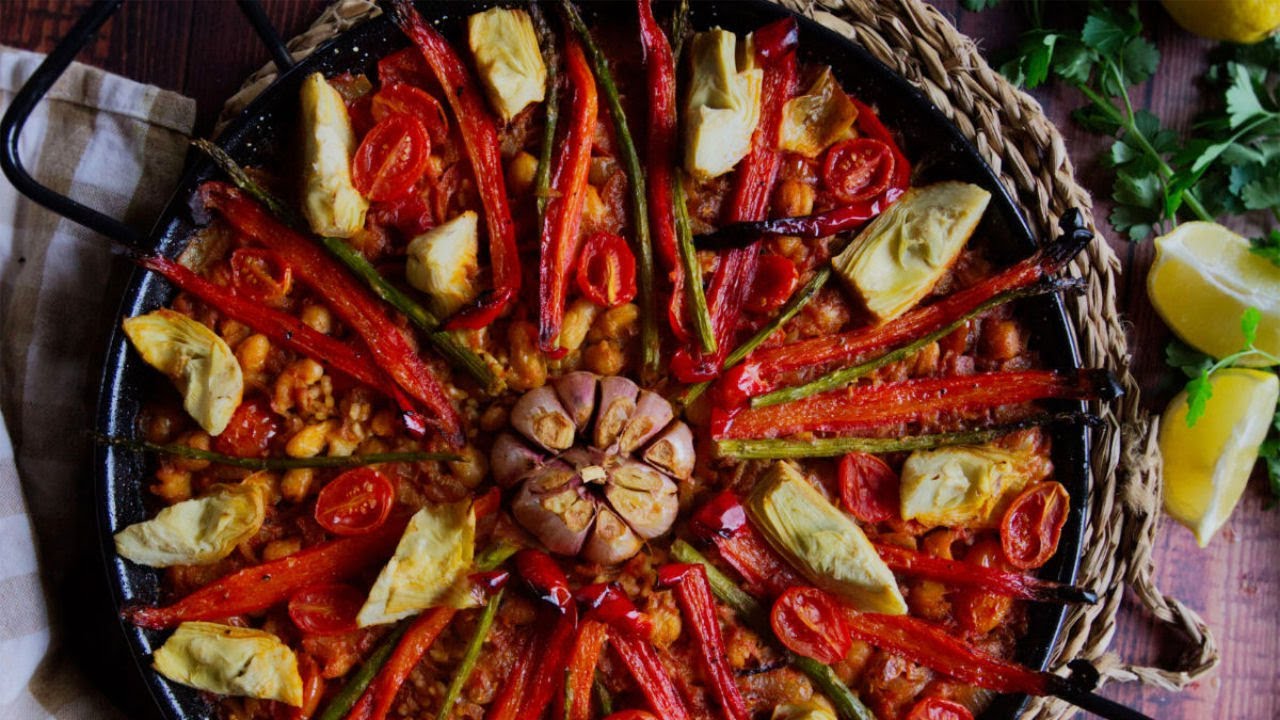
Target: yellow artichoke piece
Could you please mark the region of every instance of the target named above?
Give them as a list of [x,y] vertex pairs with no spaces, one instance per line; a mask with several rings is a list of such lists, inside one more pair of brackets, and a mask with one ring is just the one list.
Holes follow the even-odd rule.
[[835,507],[789,463],[778,461],[772,465],[747,499],[746,508],[751,518],[772,546],[815,585],[839,596],[861,611],[898,615],[907,613],[907,607],[892,574],[860,528],[845,514]]
[[690,51],[693,72],[685,105],[684,168],[696,178],[707,179],[729,173],[749,151],[752,135],[759,120],[762,90],[763,71],[755,66],[753,44],[749,35],[740,45],[734,33],[718,28],[694,35]]
[[831,69],[827,66],[804,93],[790,100],[784,105],[779,144],[781,149],[801,154],[811,158],[816,157],[837,141],[853,136],[851,130],[858,114],[857,109],[835,79]]
[[474,58],[479,77],[492,106],[507,123],[530,104],[543,101],[545,94],[547,74],[531,19],[525,10],[519,9],[493,8],[468,17],[468,43]]
[[474,554],[475,518],[470,502],[463,502],[424,507],[414,515],[399,542],[395,554],[381,571],[356,619],[360,627],[389,623],[415,614],[429,607],[462,604],[467,596],[464,585]]
[[163,509],[153,519],[133,524],[115,534],[114,541],[118,554],[138,564],[154,567],[209,564],[225,558],[242,542],[254,536],[260,530],[265,514],[265,500],[262,485],[226,486],[207,496],[180,502]]
[[216,436],[222,433],[242,398],[244,386],[242,370],[232,351],[225,341],[205,325],[183,314],[167,309],[161,309],[147,314],[125,319],[122,324],[124,331],[144,361],[170,378],[184,398],[184,408],[207,433]]
[[313,73],[304,80],[301,91],[302,125],[304,136],[303,159],[303,212],[313,232],[324,236],[350,238],[364,228],[369,201],[352,185],[351,164],[356,148],[356,140],[342,96],[318,73]]
[[880,323],[894,319],[911,308],[931,292],[936,283],[953,264],[977,226],[990,200],[990,193],[974,185],[950,181],[912,189],[873,221],[849,247],[832,259],[833,269]]
[[407,247],[406,277],[410,285],[427,294],[433,311],[442,317],[451,315],[475,298],[480,290],[475,278],[479,272],[478,257],[478,215],[469,210],[414,238]]
[[957,446],[915,451],[908,458],[901,473],[901,512],[904,519],[917,521],[927,526],[972,527],[993,527],[997,525],[1008,505],[1029,482],[1026,456],[989,445],[979,446]]
[[274,635],[261,630],[235,627],[207,622],[184,622],[153,656],[154,668],[165,677],[181,684],[223,695],[231,695],[278,701],[297,707],[303,704],[303,686],[294,652]]

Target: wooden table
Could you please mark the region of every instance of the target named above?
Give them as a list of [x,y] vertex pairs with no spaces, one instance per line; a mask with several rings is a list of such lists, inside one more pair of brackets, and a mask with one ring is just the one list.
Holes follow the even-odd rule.
[[[1280,717],[1280,634],[1280,564],[1274,557],[1280,546],[1280,511],[1264,509],[1269,499],[1262,476],[1257,475],[1228,526],[1206,550],[1197,549],[1188,531],[1169,522],[1163,526],[1157,546],[1158,580],[1163,590],[1199,610],[1216,634],[1224,659],[1215,676],[1176,695],[1137,687],[1110,686],[1104,693],[1162,720],[1198,720],[1211,717],[1256,720]],[[131,78],[181,92],[199,101],[198,134],[209,133],[223,101],[269,57],[232,2],[131,2],[105,27],[96,43],[79,59]],[[1125,268],[1117,292],[1128,322],[1136,372],[1149,407],[1159,411],[1172,395],[1175,379],[1161,361],[1169,335],[1147,301],[1143,282],[1154,252],[1150,244],[1136,245],[1110,238]],[[1184,129],[1202,100],[1194,80],[1202,73],[1210,44],[1178,29],[1156,6],[1144,6],[1144,17],[1162,54],[1159,75],[1136,92],[1136,101],[1175,127]],[[64,35],[86,3],[54,0],[9,0],[0,4],[0,43],[46,52]],[[1052,88],[1035,94],[1063,131],[1080,177],[1094,192],[1098,218],[1106,218],[1111,179],[1100,158],[1107,140],[1085,133],[1069,120],[1069,112],[1083,101],[1073,91]],[[1020,11],[1008,3],[980,15],[962,11],[957,0],[934,0],[962,31],[976,38],[989,57],[997,59],[1027,25]],[[1171,662],[1171,644],[1154,635],[1142,613],[1130,609],[1122,613],[1114,649],[1131,662]],[[326,4],[326,0],[267,1],[267,13],[284,38],[302,32]],[[1083,13],[1083,5],[1058,5],[1052,11],[1068,16]]]

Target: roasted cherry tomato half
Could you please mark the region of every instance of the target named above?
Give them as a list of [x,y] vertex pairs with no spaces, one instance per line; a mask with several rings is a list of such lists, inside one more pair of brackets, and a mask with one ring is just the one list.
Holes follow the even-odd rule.
[[431,196],[430,175],[424,175],[424,179],[408,194],[391,201],[373,203],[369,210],[369,217],[373,222],[386,227],[394,227],[408,237],[412,238],[425,232],[437,224]]
[[866,137],[861,137],[837,143],[828,150],[823,165],[822,176],[824,187],[841,203],[851,203],[869,200],[883,193],[888,187],[894,175],[895,156],[892,148],[882,141]]
[[779,308],[788,301],[798,285],[799,277],[795,264],[787,258],[779,255],[768,254],[760,256],[753,288],[747,304],[747,310],[757,313],[769,313]]
[[265,457],[272,439],[280,432],[280,418],[274,412],[265,398],[255,397],[242,401],[233,414],[225,430],[213,440],[213,449],[218,452],[239,457]]
[[275,720],[310,720],[319,707],[325,686],[325,679],[317,662],[309,653],[297,652],[297,668],[303,684],[302,706],[294,707],[280,702],[272,703],[271,717]]
[[846,455],[840,460],[838,472],[841,502],[846,510],[863,523],[890,522],[901,518],[899,477],[885,461],[875,455],[854,452]]
[[921,700],[914,705],[908,714],[906,720],[973,720],[973,715],[966,707],[954,701],[936,697],[929,697]]
[[434,75],[422,56],[421,51],[413,47],[409,47],[386,56],[379,60],[377,64],[377,75],[379,83],[383,86],[399,83],[405,83],[424,88],[432,87],[435,83]]
[[407,194],[427,170],[431,145],[427,128],[421,120],[411,115],[396,113],[379,122],[365,135],[354,156],[352,167],[352,181],[357,190],[371,200],[378,201],[392,200]]
[[343,473],[323,487],[317,497],[314,513],[316,522],[326,530],[337,535],[357,535],[371,532],[382,525],[391,511],[395,495],[394,485],[383,474],[370,468],[358,468]]
[[448,132],[448,122],[443,107],[435,98],[422,89],[406,83],[394,83],[382,87],[372,98],[370,109],[374,120],[380,122],[394,114],[409,114],[421,120],[427,129],[433,143],[441,144],[446,141]]
[[365,593],[354,587],[340,582],[310,586],[301,590],[288,601],[288,613],[294,624],[305,633],[313,635],[333,635],[354,631],[357,627],[357,615],[365,600]]
[[1056,551],[1069,508],[1070,498],[1065,488],[1058,481],[1039,482],[1027,489],[1013,501],[1004,514],[1000,530],[1002,547],[1007,561],[1016,568],[1024,570],[1037,568],[1045,564]]
[[291,267],[280,260],[272,251],[262,248],[239,248],[232,253],[230,260],[232,286],[237,294],[265,305],[278,308],[282,306],[292,288],[293,279]]
[[[951,597],[954,617],[965,631],[974,635],[985,635],[1005,622],[1013,606],[1013,598],[998,595],[975,588],[966,588],[953,591]],[[975,542],[964,555],[964,562],[1008,572],[1014,568],[1005,560],[1000,543],[992,536]]]
[[845,613],[828,595],[814,588],[794,587],[786,591],[774,602],[770,616],[771,626],[782,644],[797,654],[829,664],[842,660],[848,653],[852,644]]
[[583,295],[594,303],[609,308],[619,306],[633,299],[636,293],[636,279],[635,258],[625,239],[612,233],[600,232],[588,237],[582,249],[577,271],[577,284]]

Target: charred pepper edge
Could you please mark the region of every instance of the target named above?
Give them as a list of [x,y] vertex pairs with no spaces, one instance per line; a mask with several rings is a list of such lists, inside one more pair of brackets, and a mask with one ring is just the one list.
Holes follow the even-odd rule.
[[200,449],[178,444],[163,444],[129,438],[94,434],[95,442],[137,452],[149,452],[211,462],[216,464],[253,470],[278,470],[302,468],[351,468],[397,462],[460,461],[465,459],[457,453],[416,451],[362,454],[345,456],[319,456],[306,458],[278,457],[255,458],[234,456],[214,451]]
[[638,259],[639,289],[637,301],[640,307],[641,324],[642,374],[651,378],[660,372],[660,347],[654,301],[654,260],[649,225],[645,180],[640,159],[621,102],[620,96],[607,60],[595,42],[575,5],[569,0],[561,0],[561,6],[567,19],[581,40],[595,71],[596,78],[607,101],[616,132],[619,148],[628,177],[631,199],[634,236]]

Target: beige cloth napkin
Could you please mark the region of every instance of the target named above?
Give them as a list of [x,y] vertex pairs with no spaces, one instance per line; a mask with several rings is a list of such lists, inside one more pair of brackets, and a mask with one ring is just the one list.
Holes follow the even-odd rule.
[[[0,177],[0,718],[16,720],[124,717],[88,679],[98,675],[97,685],[116,683],[102,676],[132,671],[117,655],[109,658],[97,645],[112,623],[103,600],[106,590],[93,517],[93,478],[86,430],[91,429],[101,353],[120,289],[108,283],[128,268],[112,254],[109,240],[30,202]],[[41,183],[147,232],[181,172],[195,115],[194,100],[74,63],[32,115],[20,142],[23,163]],[[44,56],[0,47],[0,112],[37,67]]]

